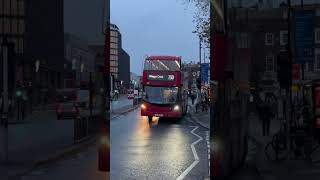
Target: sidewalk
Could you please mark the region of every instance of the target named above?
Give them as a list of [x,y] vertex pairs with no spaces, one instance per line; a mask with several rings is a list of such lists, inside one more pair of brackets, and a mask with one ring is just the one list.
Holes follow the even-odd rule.
[[116,109],[112,111],[110,117],[111,115],[111,119],[113,119],[121,115],[122,114],[127,113],[125,112],[129,112],[139,107],[140,104],[136,104],[138,105],[129,105],[123,106],[120,108]]
[[3,166],[0,165],[0,179],[5,179],[18,173],[25,171],[34,166],[37,162],[46,158],[51,154],[68,147],[73,145],[73,121],[67,120],[56,120],[55,112],[47,111],[43,111],[38,113],[33,118],[29,117],[25,120],[29,123],[19,124],[9,124],[8,130],[9,130],[8,144],[9,156],[9,163]]
[[210,108],[208,105],[208,111],[206,112],[202,112],[201,109],[200,109],[197,114],[194,110],[195,110],[195,106],[198,102],[196,99],[193,105],[190,98],[188,98],[188,106],[190,107],[190,111],[188,108],[188,113],[193,120],[200,125],[205,128],[210,129]]
[[[34,167],[37,163],[46,161],[67,152],[70,149],[75,148],[82,145],[82,143],[74,145],[74,121],[71,119],[57,120],[56,117],[55,111],[47,110],[45,111],[38,111],[25,118],[25,123],[9,124],[9,143],[8,147],[9,153],[9,160],[8,164],[0,164],[0,179],[5,180],[9,177],[12,177],[18,175],[27,171]],[[123,106],[115,110],[114,116],[118,115],[121,113],[128,111],[129,106]],[[85,142],[83,145],[88,143],[90,142]]]
[[[251,139],[257,143],[258,149],[256,160],[256,168],[258,169],[260,176],[267,180],[267,179],[278,180],[282,179],[299,180],[303,179],[314,180],[319,179],[320,175],[320,168],[312,165],[311,163],[304,160],[293,160],[292,158],[278,163],[268,160],[265,154],[265,148],[267,144],[271,141],[272,137],[280,128],[280,124],[278,120],[272,120],[270,127],[270,135],[265,137],[262,136],[262,127],[261,123],[256,115],[250,113],[249,117],[249,135]],[[316,159],[319,159],[320,155],[320,150],[317,150],[314,154],[319,157]],[[268,153],[272,154],[271,147]]]

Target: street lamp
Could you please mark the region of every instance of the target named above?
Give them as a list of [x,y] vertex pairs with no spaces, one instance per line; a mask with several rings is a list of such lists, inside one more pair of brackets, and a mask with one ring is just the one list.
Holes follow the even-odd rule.
[[84,64],[85,63],[81,62],[80,69],[80,84],[82,80],[82,74],[84,70]]

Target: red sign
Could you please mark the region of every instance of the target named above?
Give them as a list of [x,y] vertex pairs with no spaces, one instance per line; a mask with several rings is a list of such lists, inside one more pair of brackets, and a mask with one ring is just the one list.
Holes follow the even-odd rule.
[[211,46],[212,48],[210,53],[214,55],[211,56],[211,62],[212,64],[210,66],[210,75],[212,78],[212,80],[223,80],[224,78],[224,72],[226,61],[226,38],[224,34],[214,34],[212,39],[211,37],[210,47]]
[[314,94],[315,96],[315,112],[316,116],[319,116],[320,114],[320,87],[316,87],[315,90]]
[[292,67],[292,79],[295,80],[301,79],[300,78],[301,67],[300,64],[293,64]]

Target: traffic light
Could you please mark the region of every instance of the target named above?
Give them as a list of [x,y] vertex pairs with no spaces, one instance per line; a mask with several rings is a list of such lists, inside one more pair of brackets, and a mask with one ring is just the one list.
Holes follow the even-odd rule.
[[197,83],[197,87],[200,91],[201,89],[201,82],[200,78],[197,78],[196,83]]
[[277,59],[278,72],[277,75],[278,81],[280,85],[281,88],[287,88],[291,87],[292,79],[292,65],[289,59],[288,53],[286,52],[280,52]]
[[23,90],[21,86],[18,86],[16,89],[16,94],[15,92],[16,97],[21,98],[22,96],[23,91],[22,93]]

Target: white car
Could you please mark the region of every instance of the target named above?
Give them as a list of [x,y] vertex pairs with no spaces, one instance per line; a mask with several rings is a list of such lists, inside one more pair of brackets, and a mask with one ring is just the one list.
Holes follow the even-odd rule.
[[89,102],[90,94],[89,90],[78,90],[76,93],[76,99],[75,103],[77,106],[84,107],[89,107]]

